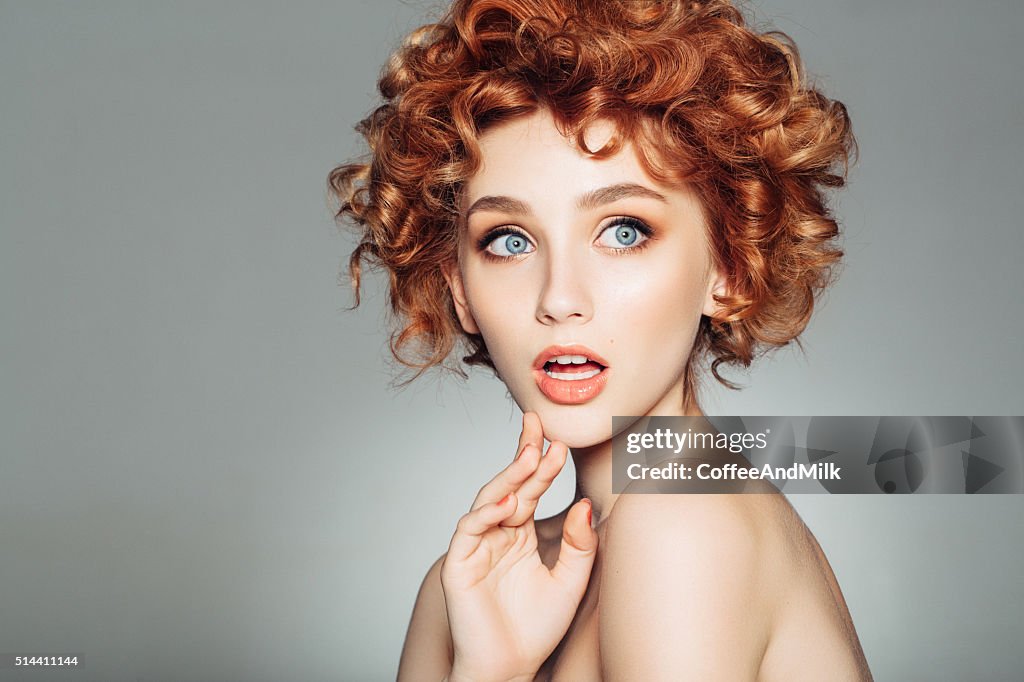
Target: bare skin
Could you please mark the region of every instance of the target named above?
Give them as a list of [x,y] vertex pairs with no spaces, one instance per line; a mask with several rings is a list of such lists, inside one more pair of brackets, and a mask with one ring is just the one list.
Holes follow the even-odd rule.
[[[732,680],[872,680],[839,585],[816,540],[781,494],[742,495],[622,495],[614,498],[602,519],[592,518],[597,546],[582,596],[565,630],[549,643],[552,648],[534,670],[510,675],[485,665],[469,671],[459,668],[443,577],[447,555],[437,561],[426,576],[413,614],[399,670],[399,680],[482,679],[587,680],[617,679]],[[536,415],[526,415],[522,443],[527,453],[481,490],[483,499],[502,490],[502,483],[516,487],[518,513],[506,518],[521,533],[532,526],[537,559],[546,571],[556,571],[560,551],[573,539],[575,515],[588,505],[577,492],[577,502],[556,516],[532,522],[533,508],[564,462],[557,452],[549,464],[526,456],[536,450]],[[506,641],[481,660],[499,666],[508,663],[500,657],[511,648]],[[686,567],[708,563],[694,558],[708,558],[715,566],[707,577]],[[521,484],[512,483],[516,466],[533,471]],[[681,565],[658,549],[667,546],[680,548]],[[554,622],[547,611],[531,625]],[[715,563],[724,551],[738,561]],[[684,589],[676,593],[665,587],[683,581]],[[491,530],[505,534],[509,529],[495,525]]]

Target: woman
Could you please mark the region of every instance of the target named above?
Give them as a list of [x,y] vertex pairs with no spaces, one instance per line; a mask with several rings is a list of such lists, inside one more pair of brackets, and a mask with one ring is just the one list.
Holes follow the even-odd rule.
[[[824,202],[823,189],[841,186],[853,140],[845,108],[805,84],[796,50],[783,35],[753,32],[729,2],[678,3],[634,0],[457,0],[441,22],[415,31],[387,66],[379,84],[384,101],[359,127],[370,145],[370,160],[335,168],[330,183],[342,205],[337,216],[362,226],[362,239],[349,264],[357,293],[364,258],[388,270],[392,308],[403,324],[391,343],[397,358],[421,371],[444,363],[459,340],[467,345],[466,363],[491,366],[524,412],[522,435],[512,462],[483,487],[454,533],[448,552],[427,572],[411,620],[398,674],[402,680],[622,679],[725,680],[863,680],[871,677],[839,587],[815,539],[781,495],[615,495],[611,489],[611,416],[700,416],[697,389],[705,359],[719,382],[722,363],[748,366],[757,352],[786,344],[801,333],[840,253],[833,243],[838,230]],[[572,451],[577,476],[575,502],[553,518],[534,520],[537,503]]]

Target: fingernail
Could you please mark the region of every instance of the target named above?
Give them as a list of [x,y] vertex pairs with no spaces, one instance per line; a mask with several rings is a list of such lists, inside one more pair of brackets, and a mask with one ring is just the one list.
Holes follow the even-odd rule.
[[592,525],[592,504],[588,498],[587,503],[587,519],[588,525]]
[[526,446],[525,444],[521,450],[520,450],[515,459],[518,460],[523,454],[529,445],[528,443]]
[[502,505],[506,503],[510,498],[511,497],[511,493],[505,495],[497,504]]

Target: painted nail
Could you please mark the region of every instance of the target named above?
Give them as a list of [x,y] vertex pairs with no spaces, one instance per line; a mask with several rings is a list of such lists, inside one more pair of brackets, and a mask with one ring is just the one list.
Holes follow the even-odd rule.
[[506,503],[510,498],[511,497],[511,493],[505,495],[497,504],[502,505]]
[[587,499],[587,519],[588,525],[592,525],[592,503]]

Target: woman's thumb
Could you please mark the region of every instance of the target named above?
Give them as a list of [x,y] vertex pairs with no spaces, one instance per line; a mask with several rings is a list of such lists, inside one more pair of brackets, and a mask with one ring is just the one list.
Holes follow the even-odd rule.
[[596,555],[598,536],[591,526],[591,503],[589,499],[584,498],[570,508],[563,526],[562,540],[558,560],[551,573],[556,579],[585,588]]

